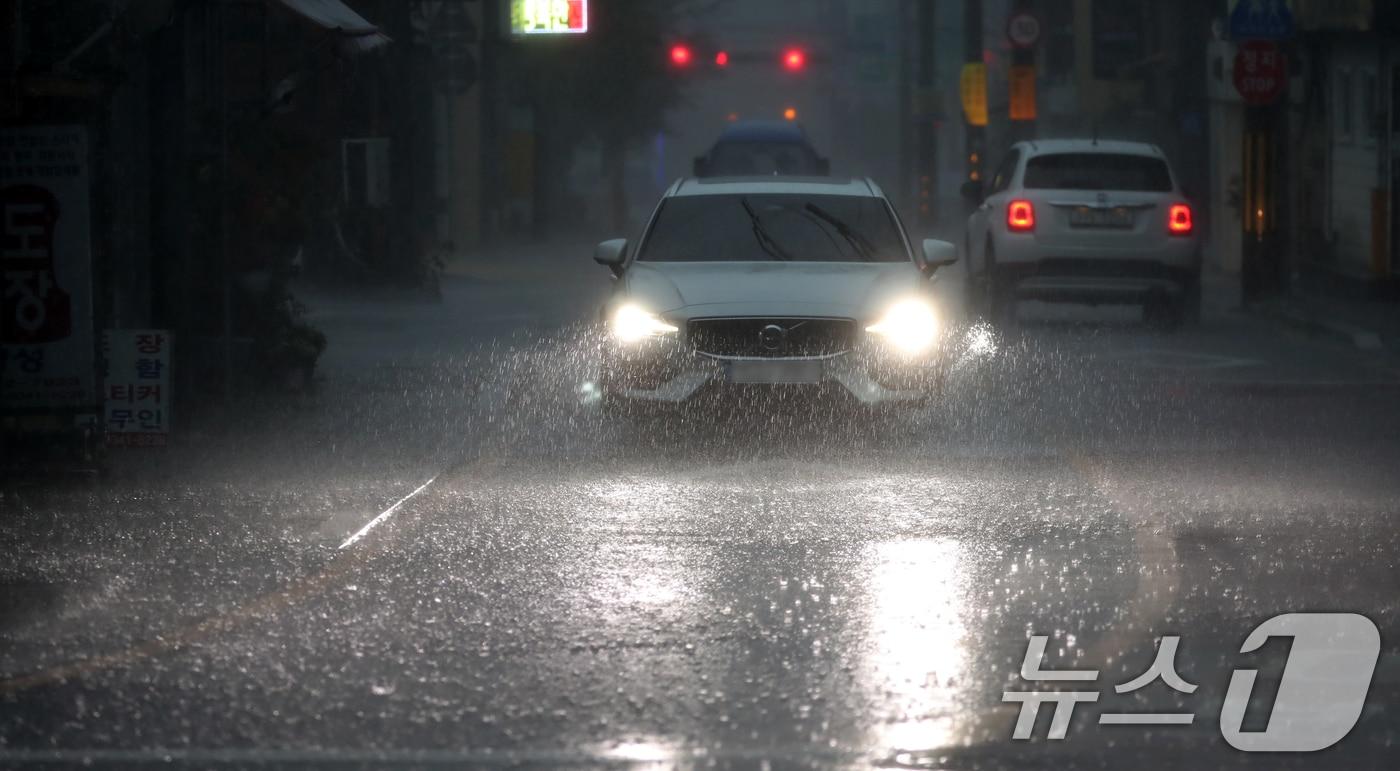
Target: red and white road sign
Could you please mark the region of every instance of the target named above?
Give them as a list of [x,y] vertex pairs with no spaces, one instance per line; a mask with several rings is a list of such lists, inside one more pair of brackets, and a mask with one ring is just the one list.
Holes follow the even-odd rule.
[[1246,104],[1253,106],[1263,106],[1276,102],[1287,88],[1288,72],[1286,56],[1273,41],[1253,40],[1240,44],[1234,63],[1233,81],[1236,89]]

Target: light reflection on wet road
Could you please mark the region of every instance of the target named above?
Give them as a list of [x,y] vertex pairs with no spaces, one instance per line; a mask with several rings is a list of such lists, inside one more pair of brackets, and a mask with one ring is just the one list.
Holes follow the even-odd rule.
[[[772,420],[747,410],[629,423],[606,420],[579,395],[590,374],[589,338],[569,331],[516,339],[483,332],[471,351],[427,347],[389,369],[364,368],[373,345],[347,358],[360,376],[329,384],[319,406],[268,422],[258,454],[216,448],[163,479],[135,473],[106,488],[7,489],[5,503],[25,513],[0,525],[14,586],[33,586],[33,600],[8,604],[0,630],[0,762],[75,758],[58,750],[186,750],[191,764],[273,762],[597,764],[844,765],[878,761],[952,768],[1016,765],[1173,767],[1207,752],[1207,766],[1251,760],[1224,747],[1215,721],[1229,674],[1245,633],[1275,612],[1355,609],[1377,621],[1387,648],[1359,729],[1325,762],[1392,768],[1396,687],[1400,413],[1382,365],[1230,317],[1176,339],[1129,325],[1030,324],[1009,339],[974,333],[946,403],[909,418],[881,419],[786,404]],[[1066,743],[1012,744],[1015,705],[1002,703],[1002,691],[1030,689],[1016,675],[1030,634],[1051,635],[1047,666],[1101,670],[1099,703],[1079,708]],[[1187,698],[1158,685],[1128,697],[1111,689],[1145,670],[1163,634],[1184,635],[1179,670],[1201,689]],[[1098,727],[1100,712],[1179,709],[1199,715],[1189,728]],[[348,549],[339,545],[429,479],[435,479]],[[1270,757],[1265,767],[1320,762]]]

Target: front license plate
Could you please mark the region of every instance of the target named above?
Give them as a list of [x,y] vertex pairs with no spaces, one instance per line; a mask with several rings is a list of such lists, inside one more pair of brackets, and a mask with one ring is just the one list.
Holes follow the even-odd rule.
[[731,361],[724,364],[725,378],[727,382],[739,384],[800,384],[817,383],[822,380],[823,370],[821,361]]
[[1131,210],[1122,207],[1105,209],[1086,207],[1079,207],[1070,211],[1070,225],[1077,227],[1123,228],[1131,228],[1133,224],[1133,216]]

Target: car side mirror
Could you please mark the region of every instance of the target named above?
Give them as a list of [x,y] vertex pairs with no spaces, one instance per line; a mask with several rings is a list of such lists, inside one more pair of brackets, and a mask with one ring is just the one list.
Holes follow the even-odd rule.
[[696,156],[693,161],[693,176],[698,177],[703,177],[708,176],[709,170],[708,159],[704,156]]
[[598,244],[595,248],[593,258],[595,262],[609,268],[615,276],[621,276],[627,255],[628,239],[612,239]]
[[974,204],[981,204],[984,199],[984,189],[982,183],[977,180],[968,180],[960,187],[961,196],[966,200]]
[[922,244],[924,255],[924,262],[921,269],[927,277],[931,279],[939,269],[950,266],[958,262],[957,249],[955,245],[949,242],[935,239],[925,239]]

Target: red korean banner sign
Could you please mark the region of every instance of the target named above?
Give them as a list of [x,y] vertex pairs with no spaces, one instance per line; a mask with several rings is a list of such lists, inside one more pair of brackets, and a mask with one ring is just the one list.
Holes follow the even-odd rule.
[[96,406],[92,297],[90,194],[86,130],[75,125],[0,129],[0,410],[7,412],[41,412],[88,408]]

